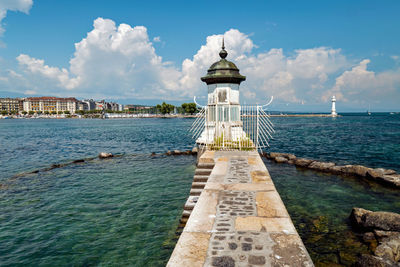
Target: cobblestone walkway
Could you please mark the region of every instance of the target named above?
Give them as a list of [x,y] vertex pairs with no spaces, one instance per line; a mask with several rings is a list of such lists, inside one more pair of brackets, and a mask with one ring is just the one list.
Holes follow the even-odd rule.
[[201,195],[178,242],[167,266],[211,266],[215,267],[254,266],[314,266],[301,240],[296,231],[264,164],[256,152],[213,152],[207,151],[201,156],[200,161],[215,161],[215,166]]

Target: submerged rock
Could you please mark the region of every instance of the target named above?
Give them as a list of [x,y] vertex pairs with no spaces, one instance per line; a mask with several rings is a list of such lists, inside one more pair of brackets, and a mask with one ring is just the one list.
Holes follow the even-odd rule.
[[391,237],[397,235],[400,237],[400,232],[388,231],[378,230],[374,230],[374,234],[378,241],[382,241],[386,240],[386,239]]
[[301,167],[308,167],[313,161],[313,160],[302,158],[298,158],[294,160],[294,164]]
[[282,157],[287,159],[288,160],[292,160],[296,159],[296,156],[294,154],[286,153],[270,152],[268,156],[268,158],[275,159],[278,157]]
[[370,211],[365,209],[354,207],[351,212],[350,217],[349,217],[353,225],[353,226],[358,227],[356,228],[362,227],[362,217],[366,214],[370,212],[372,211]]
[[360,208],[353,208],[351,213],[350,218],[354,226],[360,230],[368,229],[371,230],[376,230],[393,231],[400,232],[400,214],[395,213],[391,212],[385,212],[381,211],[375,212],[367,210]]
[[380,243],[380,245],[376,247],[374,254],[379,257],[386,259],[388,259],[395,262],[399,262],[400,260],[400,236],[398,235],[394,235]]
[[391,175],[385,175],[381,178],[378,178],[378,180],[387,184],[391,185],[395,187],[400,187],[400,174],[395,174]]
[[180,155],[183,153],[179,150],[174,150],[173,153],[173,155]]
[[102,152],[100,153],[99,153],[98,157],[102,159],[106,158],[110,158],[114,156],[112,153]]
[[379,211],[381,212],[369,212],[362,216],[362,223],[363,227],[371,229],[375,229],[389,231],[400,231],[400,214],[395,213],[391,212],[383,212]]
[[278,156],[279,157],[275,157],[274,160],[278,163],[287,163],[288,161],[288,159],[284,157]]
[[384,267],[399,266],[392,262],[392,261],[384,259],[380,257],[377,257],[372,255],[362,254],[356,263],[355,266],[358,267],[375,266],[373,267]]
[[[373,232],[368,232],[363,235],[363,240],[368,243],[375,244],[372,248],[375,256],[369,255],[362,255],[358,261],[356,266],[400,266],[400,214],[389,212],[383,212],[381,211],[375,212],[359,208],[353,208],[350,218],[354,226],[359,230],[373,230]],[[376,240],[380,243],[376,247]]]
[[326,162],[322,162],[314,161],[307,167],[311,169],[327,172],[330,171],[330,168],[336,165],[334,164],[336,163]]
[[330,167],[329,168],[329,172],[336,174],[340,174],[344,172],[342,170],[344,166],[336,166],[338,165]]
[[192,154],[197,154],[198,152],[198,148],[197,147],[193,147],[192,151],[191,149]]
[[365,177],[367,173],[370,168],[360,165],[345,165],[344,167],[343,165],[342,171],[343,173],[352,175],[356,175],[360,176]]
[[385,175],[389,175],[396,174],[396,171],[389,169],[377,168],[375,169],[369,169],[367,172],[367,177],[376,179],[377,178],[381,178],[385,176]]

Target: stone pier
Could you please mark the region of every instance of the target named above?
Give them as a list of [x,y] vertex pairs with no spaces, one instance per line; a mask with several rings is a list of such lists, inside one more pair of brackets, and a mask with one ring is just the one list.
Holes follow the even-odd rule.
[[253,151],[207,151],[198,159],[198,164],[214,164],[210,175],[192,211],[167,265],[177,267],[213,266],[218,267],[251,266],[314,266],[294,226],[265,166],[257,152]]

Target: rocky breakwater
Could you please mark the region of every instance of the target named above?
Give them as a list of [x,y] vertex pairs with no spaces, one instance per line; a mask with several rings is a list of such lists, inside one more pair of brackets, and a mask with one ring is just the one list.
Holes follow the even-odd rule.
[[[195,147],[191,150],[182,151],[180,150],[172,150],[168,151],[163,155],[169,156],[186,155],[197,155],[198,151],[198,149],[199,148]],[[154,156],[157,154],[153,152],[152,155]]]
[[376,212],[371,211],[360,208],[353,208],[350,218],[354,230],[363,234],[363,241],[368,244],[373,254],[373,255],[364,254],[360,256],[359,260],[357,261],[356,266],[400,266],[400,214],[389,212],[384,212],[380,211]]
[[301,158],[296,157],[294,154],[284,153],[271,152],[269,153],[263,153],[263,156],[278,163],[284,163],[293,164],[299,167],[311,169],[317,171],[325,172],[330,173],[342,175],[349,175],[367,178],[374,181],[388,185],[395,188],[400,188],[400,175],[393,170],[380,168],[370,168],[365,166],[359,165],[336,165],[336,163],[330,162],[323,162],[311,159]]

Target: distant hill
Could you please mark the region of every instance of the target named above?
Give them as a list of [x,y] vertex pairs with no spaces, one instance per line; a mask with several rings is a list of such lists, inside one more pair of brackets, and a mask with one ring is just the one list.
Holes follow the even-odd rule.
[[23,97],[27,97],[27,95],[15,92],[1,91],[0,92],[0,98],[14,98]]

